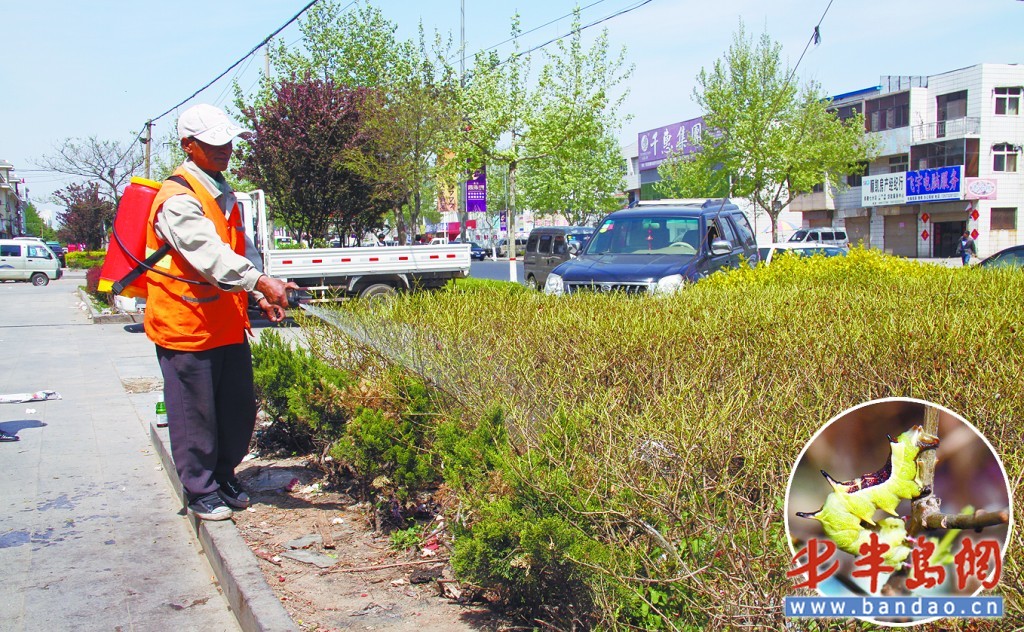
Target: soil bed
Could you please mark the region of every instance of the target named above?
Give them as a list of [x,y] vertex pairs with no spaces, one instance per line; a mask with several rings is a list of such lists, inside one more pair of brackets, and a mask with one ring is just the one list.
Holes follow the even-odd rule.
[[449,551],[441,541],[428,539],[424,545],[401,553],[391,549],[389,537],[373,530],[371,508],[343,492],[328,489],[318,470],[307,466],[307,459],[301,457],[284,459],[258,458],[244,462],[236,472],[252,497],[251,509],[236,512],[234,519],[239,533],[256,555],[266,580],[300,629],[322,631],[354,629],[423,632],[429,630],[508,630],[515,627],[483,605],[459,603],[470,593],[453,580],[447,560]]

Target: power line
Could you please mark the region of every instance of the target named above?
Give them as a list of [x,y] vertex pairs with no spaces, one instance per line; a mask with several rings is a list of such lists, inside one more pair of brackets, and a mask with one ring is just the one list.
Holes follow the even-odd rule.
[[160,119],[175,110],[195,97],[229,73],[233,69],[255,53],[275,36],[298,19],[304,13],[320,0],[312,0],[285,23],[265,38],[245,55],[234,63],[212,80],[203,86],[188,97],[150,120],[152,122]]
[[644,0],[632,6],[627,7],[621,10],[593,22],[589,23],[562,35],[558,36],[524,51],[518,52],[511,55],[497,65],[501,65],[508,62],[517,57],[522,56],[549,45],[571,35],[578,33],[597,25],[641,8],[654,0]]
[[[490,47],[477,51],[477,54],[493,50],[503,45],[514,41],[520,38],[573,15],[573,11],[543,24],[526,31],[522,32],[515,36],[498,43]],[[580,12],[607,1],[605,0],[598,0],[588,5],[578,9]],[[453,57],[447,61],[450,63],[454,58]]]

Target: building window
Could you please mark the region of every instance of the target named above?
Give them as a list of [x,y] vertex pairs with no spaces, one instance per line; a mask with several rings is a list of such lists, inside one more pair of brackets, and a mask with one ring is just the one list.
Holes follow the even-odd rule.
[[911,146],[910,162],[914,170],[918,170],[960,165],[965,164],[965,142],[962,140],[944,141]]
[[896,94],[865,101],[865,124],[867,132],[875,132],[908,126],[910,121],[909,98],[909,91]]
[[839,120],[844,121],[854,117],[862,112],[862,103],[856,103],[856,104],[834,107],[829,109],[829,111],[835,114]]
[[868,173],[868,163],[860,163],[860,170],[846,176],[846,185],[853,187],[862,185],[862,176]]
[[991,230],[1016,230],[1016,221],[1017,209],[1012,207],[1005,208],[991,208]]
[[1020,104],[1022,92],[1022,87],[1001,87],[994,90],[995,100],[995,115],[1002,115],[1017,116],[1020,112]]
[[1017,148],[1009,143],[1000,143],[992,146],[993,156],[993,171],[1000,172],[1017,172]]
[[908,154],[901,154],[899,155],[888,157],[889,173],[897,173],[909,171],[908,164],[909,166],[909,158]]

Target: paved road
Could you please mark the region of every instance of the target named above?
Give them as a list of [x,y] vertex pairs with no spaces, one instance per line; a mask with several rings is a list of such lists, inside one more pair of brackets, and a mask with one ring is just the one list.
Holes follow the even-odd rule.
[[212,570],[199,548],[149,441],[148,425],[158,395],[152,391],[129,395],[123,384],[158,384],[159,373],[152,346],[142,333],[131,333],[122,325],[93,325],[78,305],[77,287],[85,282],[80,271],[42,288],[22,283],[0,283],[0,393],[20,393],[48,389],[61,393],[62,400],[0,405],[0,428],[21,438],[17,443],[0,443],[0,587],[0,629],[18,631],[238,630],[237,622],[212,578]]
[[[508,259],[495,261],[489,259],[482,261],[472,261],[470,276],[474,278],[509,281],[510,279],[510,267]],[[517,280],[522,284],[524,279],[522,259],[518,259],[516,264],[517,266]]]

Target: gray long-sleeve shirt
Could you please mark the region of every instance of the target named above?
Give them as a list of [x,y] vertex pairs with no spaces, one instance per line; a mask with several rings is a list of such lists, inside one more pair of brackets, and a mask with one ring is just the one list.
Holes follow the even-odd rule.
[[[157,235],[169,244],[206,280],[227,291],[242,291],[253,292],[257,300],[264,296],[254,288],[262,272],[262,262],[249,234],[244,234],[245,256],[241,256],[232,250],[231,246],[221,240],[212,221],[206,218],[199,200],[189,194],[180,194],[167,198],[156,218],[155,227]],[[229,221],[236,204],[235,194],[226,181],[215,179],[198,167],[190,160],[186,160],[183,166],[217,202]]]

